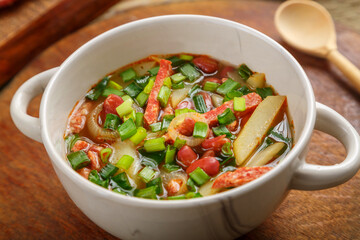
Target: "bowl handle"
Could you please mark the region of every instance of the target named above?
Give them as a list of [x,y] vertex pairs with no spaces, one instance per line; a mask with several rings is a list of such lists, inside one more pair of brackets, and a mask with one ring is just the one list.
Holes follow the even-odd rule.
[[41,132],[40,119],[35,117],[30,116],[27,112],[28,105],[33,98],[44,92],[47,85],[52,76],[57,72],[58,68],[53,68],[43,72],[36,75],[28,80],[22,84],[13,97],[11,102],[10,111],[12,119],[18,129],[25,135],[38,142],[42,142],[41,136]]
[[295,172],[291,185],[291,188],[301,190],[316,190],[328,188],[341,184],[347,181],[356,174],[360,166],[360,138],[357,132],[348,121],[335,111],[328,107],[320,103],[316,103],[317,119],[316,117],[315,129],[331,135],[338,139],[344,146],[347,152],[347,156],[343,162],[330,166],[324,166],[309,164],[304,161],[302,163]]

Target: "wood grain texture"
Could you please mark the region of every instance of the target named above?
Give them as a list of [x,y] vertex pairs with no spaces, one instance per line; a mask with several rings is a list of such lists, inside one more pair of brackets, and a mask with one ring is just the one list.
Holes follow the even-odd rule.
[[[62,37],[87,24],[101,14],[110,7],[120,0],[84,0],[80,1],[66,0],[62,0],[45,6],[46,11],[37,15],[37,10],[29,19],[19,20],[12,19],[22,18],[21,12],[8,13],[0,23],[3,29],[9,28],[11,30],[1,30],[1,34],[8,34],[1,38],[0,45],[0,85],[4,84],[8,80],[21,69],[34,57],[43,50]],[[19,29],[15,28],[21,23],[23,24]],[[36,19],[32,16],[37,16]],[[26,20],[30,22],[23,22]]]
[[[250,26],[268,35],[285,46],[303,66],[310,79],[315,92],[316,100],[329,106],[345,117],[360,132],[360,97],[340,72],[330,64],[323,60],[304,55],[290,48],[281,41],[273,24],[273,15],[279,3],[256,1],[211,1],[213,2],[180,3],[133,9],[107,20],[93,24],[63,39],[48,49],[30,63],[0,94],[0,107],[2,111],[0,118],[0,230],[0,239],[45,239],[115,239],[93,223],[78,209],[65,192],[57,178],[43,146],[23,136],[10,120],[9,109],[11,98],[19,86],[30,77],[42,71],[59,65],[76,49],[91,38],[107,30],[130,21],[152,16],[179,13],[187,13],[209,15],[233,20]],[[300,191],[292,191],[276,211],[260,226],[241,239],[360,239],[360,173],[353,178],[341,186],[325,190],[308,192]],[[310,150],[307,158],[309,162],[327,165],[341,162],[346,154],[344,149],[336,139],[315,130],[310,146]],[[360,63],[360,35],[337,24],[339,50],[359,67]],[[37,97],[29,108],[29,113],[37,115],[40,97]]]

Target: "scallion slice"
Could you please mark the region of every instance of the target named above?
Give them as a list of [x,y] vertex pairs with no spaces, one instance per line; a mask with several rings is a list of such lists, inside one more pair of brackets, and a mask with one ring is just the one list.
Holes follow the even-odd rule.
[[107,89],[106,87],[102,93],[102,96],[107,97],[111,94],[114,94],[119,96],[123,96],[125,93],[121,90],[116,89],[107,87]]
[[120,187],[125,190],[130,190],[134,188],[132,187],[127,175],[125,172],[121,172],[123,173],[117,174],[117,175],[112,177],[111,179]]
[[148,187],[143,189],[137,189],[135,192],[135,196],[137,197],[149,199],[157,199],[156,194],[157,186],[150,186],[152,187]]
[[171,63],[172,67],[177,67],[184,63],[185,61],[176,56],[173,56],[167,59],[169,60],[173,63],[172,64]]
[[156,178],[147,183],[146,182],[146,187],[156,186],[156,194],[161,194],[163,193],[162,182],[161,177],[157,177],[159,178]]
[[161,130],[161,127],[162,123],[161,122],[157,122],[150,125],[151,132],[152,131],[153,132],[157,132]]
[[148,84],[145,86],[144,91],[146,94],[150,94],[151,91],[154,85],[156,77],[155,79],[155,77],[151,77],[149,80]]
[[143,120],[144,114],[139,112],[136,112],[135,123],[136,127],[142,127],[143,125]]
[[145,141],[144,146],[145,151],[149,152],[153,152],[162,151],[166,149],[165,144],[165,139],[161,137],[160,138],[150,139]]
[[116,164],[116,168],[117,167],[121,169],[128,170],[132,164],[134,160],[134,158],[132,156],[128,155],[123,155]]
[[70,152],[72,148],[76,142],[79,138],[79,135],[78,134],[74,134],[72,135],[68,135],[65,139],[65,144],[68,152]]
[[122,141],[123,141],[131,137],[136,134],[137,131],[136,126],[133,120],[131,118],[127,120],[118,128],[118,131],[120,135]]
[[246,80],[253,74],[252,70],[250,70],[246,64],[241,64],[238,70],[238,72],[242,79],[243,78],[245,80]]
[[73,169],[76,170],[80,169],[89,165],[91,161],[90,160],[87,155],[83,150],[79,150],[81,151],[78,151],[68,154],[67,157]]
[[112,149],[110,148],[105,148],[101,150],[100,153],[100,159],[101,159],[103,163],[107,163],[109,158],[112,153]]
[[137,128],[137,130],[136,134],[134,134],[131,138],[130,136],[130,141],[131,141],[135,144],[133,145],[137,145],[143,141],[146,137],[147,136],[146,129],[142,127],[141,127]]
[[185,108],[183,109],[175,109],[175,117],[177,117],[177,116],[182,114],[185,113],[192,112],[196,112],[196,111],[192,109]]
[[155,66],[157,67],[154,67],[147,71],[152,75],[150,76],[154,76],[157,75],[160,67],[159,66]]
[[198,198],[203,196],[198,192],[197,193],[193,192],[189,192],[185,194],[186,199],[194,198]]
[[115,89],[120,90],[124,88],[119,84],[114,81],[109,81],[108,85],[106,85],[110,88],[111,88]]
[[203,185],[205,183],[209,180],[210,180],[210,176],[208,176],[204,170],[199,167],[197,168],[189,174],[190,178],[199,186]]
[[186,182],[188,190],[191,192],[196,192],[197,190],[197,188],[194,181],[190,178],[188,178],[187,183]]
[[224,102],[234,99],[236,97],[240,97],[244,95],[239,91],[237,90],[233,90],[229,92],[225,95],[223,102]]
[[130,97],[134,98],[140,94],[141,91],[142,93],[142,88],[138,86],[135,82],[133,82],[127,86],[124,90],[124,92],[128,94]]
[[130,68],[121,73],[120,74],[121,77],[124,82],[128,82],[135,78],[136,77],[136,73],[134,69],[132,68]]
[[227,108],[224,112],[217,116],[218,120],[220,125],[226,125],[231,123],[236,120],[236,118],[234,114],[231,110],[230,108]]
[[206,91],[215,92],[215,91],[220,85],[220,84],[213,82],[208,81],[204,84],[203,89]]
[[176,149],[180,149],[182,147],[186,144],[186,140],[181,140],[183,139],[176,138],[175,143],[174,141],[174,146]]
[[233,104],[235,112],[236,111],[245,111],[246,109],[246,103],[245,98],[241,97],[235,97],[234,100],[234,104]]
[[233,154],[231,150],[231,144],[230,142],[226,142],[225,145],[224,143],[221,149],[221,152],[225,155],[229,156]]
[[106,118],[104,123],[104,127],[105,129],[109,129],[116,130],[120,124],[120,119],[117,115],[109,113],[106,116]]
[[178,57],[181,59],[187,61],[191,61],[193,58],[193,56],[189,55],[182,54]]
[[171,93],[171,89],[166,86],[162,86],[158,94],[157,99],[160,103],[162,107],[166,107],[167,104]]
[[177,148],[175,148],[170,145],[168,145],[166,150],[165,161],[166,164],[173,163],[175,161],[176,149]]
[[207,112],[207,108],[205,102],[205,101],[202,95],[196,95],[193,97],[194,107],[195,105],[195,110],[200,113],[203,113]]
[[183,89],[185,86],[184,82],[180,82],[180,83],[173,84],[172,87],[174,89]]
[[89,173],[88,180],[96,184],[105,188],[107,188],[109,184],[109,179],[104,180],[102,179],[101,178],[99,174],[96,170],[93,170]]
[[216,92],[222,95],[225,95],[229,92],[233,90],[235,90],[241,87],[240,83],[237,82],[229,78],[230,79],[228,79],[216,89]]
[[115,174],[118,170],[118,168],[110,163],[109,163],[103,167],[100,171],[99,173],[100,175],[103,179],[107,179]]
[[123,117],[131,113],[132,113],[133,109],[132,107],[133,101],[130,99],[126,99],[126,101],[123,97],[124,102],[117,107],[116,110],[119,116],[122,117]]
[[146,103],[149,97],[149,94],[148,94],[143,91],[136,97],[136,101],[140,107],[143,107]]
[[175,163],[168,163],[166,164],[165,164],[162,166],[165,171],[169,173],[175,171],[179,170],[180,168],[181,170],[181,167]]
[[193,137],[198,138],[205,138],[207,134],[208,130],[208,124],[203,122],[196,122],[194,128],[193,133]]
[[165,115],[163,118],[163,120],[161,126],[161,130],[166,130],[170,124],[173,119],[175,118],[175,115]]
[[186,79],[186,75],[185,77],[182,73],[177,73],[173,75],[172,74],[171,78],[174,83],[179,83],[185,80]]
[[185,195],[177,195],[175,196],[168,196],[167,199],[170,200],[179,200],[186,199]]
[[102,94],[106,87],[109,81],[110,76],[106,76],[91,90],[86,94],[86,97],[91,100],[97,100],[100,95]]
[[266,88],[256,88],[256,93],[260,95],[263,98],[261,99],[265,99],[268,95],[269,96],[273,95],[273,91],[272,88],[268,87],[264,87]]
[[201,90],[200,86],[196,84],[196,85],[193,86],[190,90],[188,94],[188,96],[192,98],[194,95],[200,91],[201,91]]
[[225,125],[221,125],[217,127],[213,127],[212,130],[215,136],[227,135],[225,136],[227,137],[231,137],[232,135],[228,129],[227,129]]
[[200,77],[202,75],[189,63],[187,63],[180,67],[180,72],[185,76],[192,82]]
[[139,172],[139,176],[143,179],[144,182],[148,183],[155,175],[155,171],[149,167],[147,166],[145,167]]
[[145,88],[149,81],[149,78],[151,77],[147,76],[141,76],[143,77],[139,77],[135,78],[135,81],[138,85],[139,86],[143,89]]
[[170,90],[172,87],[172,82],[170,77],[168,77],[164,79],[163,85],[168,87]]

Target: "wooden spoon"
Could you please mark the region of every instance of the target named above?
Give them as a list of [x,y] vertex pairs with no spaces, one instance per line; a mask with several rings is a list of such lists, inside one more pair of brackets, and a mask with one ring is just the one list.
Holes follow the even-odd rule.
[[337,49],[335,28],[331,16],[325,8],[319,4],[313,1],[303,0],[290,0],[281,4],[277,10],[275,16],[275,25],[281,36],[288,44],[297,49],[311,55],[327,59],[338,67],[342,72],[353,84],[360,93],[360,70],[338,51]]

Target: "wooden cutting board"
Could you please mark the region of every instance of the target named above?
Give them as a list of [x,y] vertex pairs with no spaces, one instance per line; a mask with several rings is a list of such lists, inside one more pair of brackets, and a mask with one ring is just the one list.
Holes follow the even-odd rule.
[[[65,38],[49,48],[27,66],[0,94],[0,106],[2,110],[0,117],[0,185],[0,239],[116,239],[91,222],[71,201],[58,180],[43,146],[23,136],[15,127],[10,119],[9,106],[12,97],[16,90],[25,80],[38,73],[61,64],[74,50],[93,37],[107,30],[128,22],[152,16],[183,13],[209,15],[233,20],[250,26],[268,35],[283,45],[291,52],[304,68],[310,79],[315,92],[316,100],[333,108],[345,117],[360,132],[360,97],[346,79],[330,64],[323,60],[310,57],[295,51],[282,42],[273,24],[274,13],[279,3],[260,1],[211,1],[205,2],[168,4],[138,8],[120,13],[110,19],[95,23]],[[360,173],[353,178],[341,186],[325,190],[308,192],[302,191],[292,191],[276,211],[259,227],[241,238],[244,239],[360,239]],[[346,153],[344,147],[334,138],[316,131],[313,136],[307,161],[325,165],[334,164],[342,161]],[[337,24],[339,50],[359,67],[360,63],[360,35]],[[38,116],[39,96],[29,108],[29,113]]]

